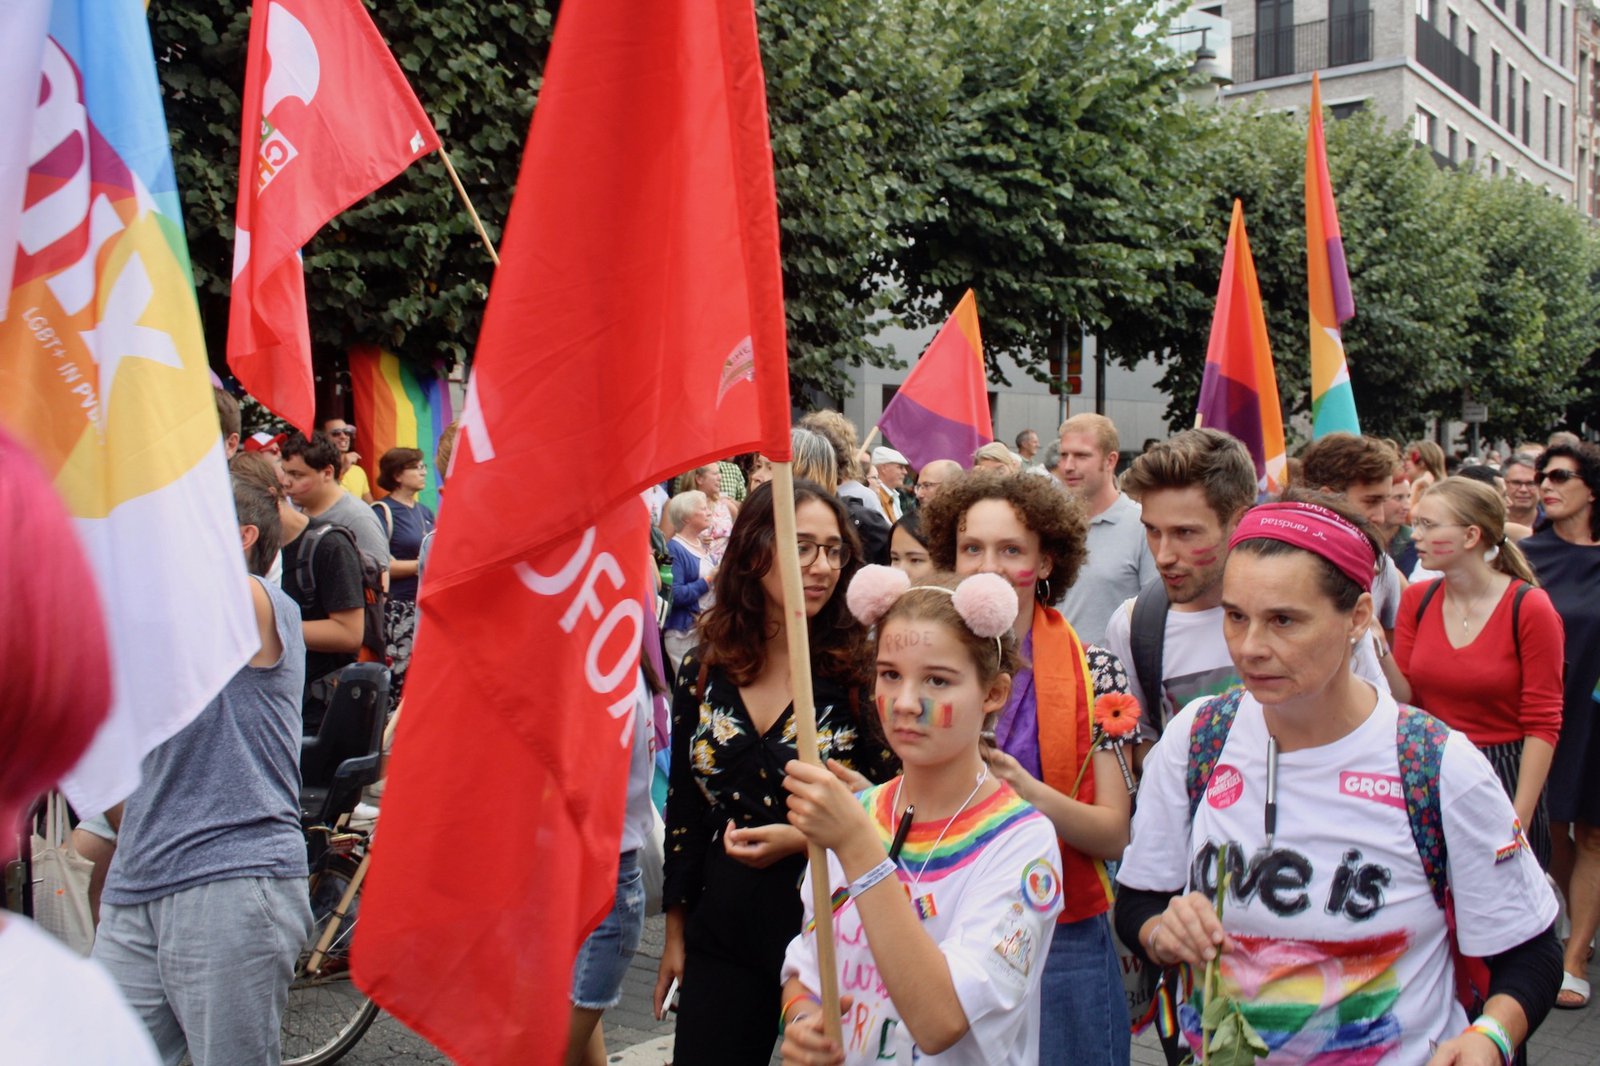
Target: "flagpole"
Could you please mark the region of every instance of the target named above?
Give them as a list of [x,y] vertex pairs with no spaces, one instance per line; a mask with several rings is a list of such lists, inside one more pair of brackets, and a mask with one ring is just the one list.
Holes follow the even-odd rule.
[[[773,463],[775,554],[782,584],[797,751],[800,760],[821,767],[817,738],[807,623],[798,548],[792,462]],[[808,841],[808,858],[812,882],[815,940],[824,1030],[829,1039],[842,1044],[830,885],[826,849]]]
[[463,203],[494,265],[498,267],[500,263],[498,254],[484,227],[478,214],[441,141],[438,151],[456,191]]

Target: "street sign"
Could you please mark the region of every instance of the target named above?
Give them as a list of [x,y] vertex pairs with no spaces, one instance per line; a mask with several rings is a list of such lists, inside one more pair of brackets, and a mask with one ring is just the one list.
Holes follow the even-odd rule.
[[1488,418],[1488,408],[1486,403],[1467,401],[1462,404],[1462,421],[1466,423],[1485,423]]

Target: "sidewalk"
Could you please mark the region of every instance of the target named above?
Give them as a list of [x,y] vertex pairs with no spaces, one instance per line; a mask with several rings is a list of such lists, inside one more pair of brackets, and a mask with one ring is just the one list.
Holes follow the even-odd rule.
[[[664,919],[658,916],[647,920],[643,941],[624,982],[622,1003],[605,1015],[605,1033],[611,1066],[663,1066],[671,1061],[673,1019],[658,1023],[651,1014],[653,992],[664,936]],[[1597,1066],[1600,1062],[1600,1003],[1580,1011],[1553,1011],[1533,1038],[1529,1053],[1529,1066]],[[1151,1032],[1135,1040],[1132,1056],[1132,1066],[1165,1066],[1165,1060]],[[1591,963],[1589,977],[1600,992],[1600,963]]]

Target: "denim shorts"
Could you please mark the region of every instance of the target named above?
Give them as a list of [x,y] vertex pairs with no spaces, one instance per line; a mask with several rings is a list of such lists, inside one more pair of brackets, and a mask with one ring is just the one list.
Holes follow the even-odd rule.
[[636,852],[623,853],[619,861],[616,893],[613,908],[580,948],[574,966],[571,999],[575,1007],[592,1010],[607,1010],[620,1002],[624,977],[640,942],[644,922],[645,890]]

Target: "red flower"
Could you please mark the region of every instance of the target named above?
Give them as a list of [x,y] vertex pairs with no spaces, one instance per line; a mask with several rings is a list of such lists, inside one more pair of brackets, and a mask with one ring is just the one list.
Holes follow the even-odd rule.
[[1137,700],[1128,693],[1108,693],[1097,697],[1094,706],[1094,718],[1102,731],[1107,737],[1118,738],[1128,736],[1136,730],[1141,714]]

